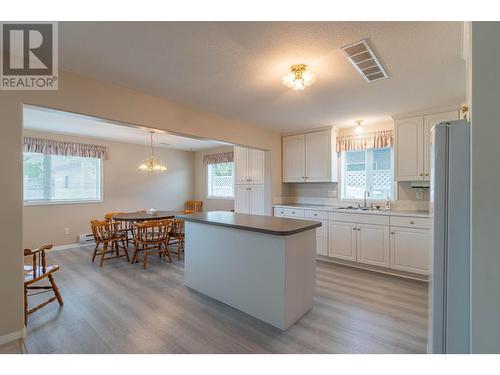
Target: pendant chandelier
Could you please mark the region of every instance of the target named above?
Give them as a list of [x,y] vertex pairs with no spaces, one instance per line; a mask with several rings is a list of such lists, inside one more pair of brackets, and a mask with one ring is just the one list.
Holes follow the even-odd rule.
[[154,131],[150,131],[150,133],[151,155],[147,158],[142,161],[138,168],[140,171],[149,172],[165,172],[167,169],[165,165],[164,165],[162,161],[154,156],[153,139],[153,137]]
[[314,74],[308,69],[307,65],[303,64],[298,64],[290,66],[290,72],[282,77],[282,83],[286,86],[294,90],[302,90],[310,85],[314,82],[316,78]]

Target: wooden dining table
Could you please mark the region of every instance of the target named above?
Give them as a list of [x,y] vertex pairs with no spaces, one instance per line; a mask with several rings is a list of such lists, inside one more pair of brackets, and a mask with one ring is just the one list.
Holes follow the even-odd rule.
[[142,221],[155,220],[175,218],[178,214],[179,216],[185,213],[182,211],[155,211],[154,213],[140,212],[130,212],[117,214],[113,216],[113,219],[117,221],[144,222]]

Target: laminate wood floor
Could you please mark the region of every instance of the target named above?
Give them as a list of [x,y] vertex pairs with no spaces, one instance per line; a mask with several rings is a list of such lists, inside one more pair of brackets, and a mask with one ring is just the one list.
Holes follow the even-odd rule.
[[139,264],[131,265],[122,258],[108,261],[102,268],[91,262],[91,249],[86,247],[48,253],[49,264],[59,264],[61,269],[55,276],[65,303],[62,309],[54,302],[29,317],[27,339],[0,347],[0,352],[7,353],[23,352],[32,353],[425,353],[427,337],[427,284],[323,262],[317,261],[317,290],[313,309],[296,324],[284,332],[188,288],[183,285],[183,262],[175,261],[171,265],[153,256],[145,271]]

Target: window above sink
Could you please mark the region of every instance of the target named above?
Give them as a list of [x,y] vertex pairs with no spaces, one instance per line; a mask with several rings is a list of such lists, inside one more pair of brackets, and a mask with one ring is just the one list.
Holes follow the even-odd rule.
[[345,151],[341,153],[341,199],[364,199],[365,191],[369,191],[369,200],[384,200],[393,198],[393,166],[392,147],[385,148],[377,148],[355,151]]

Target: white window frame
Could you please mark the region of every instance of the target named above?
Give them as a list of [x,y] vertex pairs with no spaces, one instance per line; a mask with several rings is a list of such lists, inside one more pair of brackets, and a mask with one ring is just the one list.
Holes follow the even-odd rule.
[[232,172],[232,179],[233,195],[231,196],[222,196],[210,195],[210,186],[209,188],[210,174],[209,170],[211,164],[207,164],[205,170],[206,179],[205,183],[206,191],[206,197],[207,199],[220,200],[226,200],[233,201],[235,197],[235,165],[234,161],[230,163],[234,164],[233,165]]
[[[345,177],[344,162],[345,152],[339,152],[338,164],[339,174],[340,178],[338,184],[338,189],[340,192],[340,201],[351,202],[361,202],[365,199],[361,198],[344,198],[344,181]],[[392,152],[391,153],[392,177],[391,195],[390,200],[391,202],[397,200],[397,182],[394,177],[395,176],[394,153],[394,147],[390,147]],[[370,197],[367,197],[367,201],[376,202],[381,202],[386,200],[386,198],[374,198]],[[366,159],[364,163],[367,163]]]
[[[55,205],[78,204],[85,204],[104,203],[104,164],[103,159],[99,159],[99,171],[100,175],[99,184],[99,193],[100,199],[92,199],[84,200],[86,199],[78,200],[46,200],[28,201],[24,201],[24,184],[23,187],[23,206],[32,206]],[[23,167],[24,169],[24,162]]]

